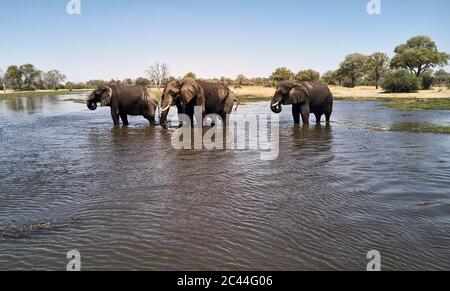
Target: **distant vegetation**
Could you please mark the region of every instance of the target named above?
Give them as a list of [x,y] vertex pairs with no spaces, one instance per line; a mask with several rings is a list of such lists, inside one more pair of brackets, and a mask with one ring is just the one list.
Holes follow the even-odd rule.
[[387,107],[394,108],[400,110],[406,111],[429,110],[450,110],[450,98],[448,99],[415,99],[407,100],[403,99],[391,100],[387,103]]
[[[387,92],[414,92],[420,89],[428,90],[434,86],[446,86],[450,88],[450,74],[443,70],[433,71],[447,65],[450,58],[449,54],[438,51],[437,45],[428,36],[418,36],[410,39],[405,43],[398,46],[394,49],[395,54],[392,60],[384,52],[376,52],[370,55],[355,53],[347,55],[336,70],[326,72],[321,76],[319,72],[309,69],[300,71],[296,73],[285,67],[278,68],[268,77],[248,78],[244,75],[240,74],[233,79],[224,77],[210,79],[206,81],[220,82],[238,88],[249,86],[273,87],[280,81],[321,81],[327,84],[353,88],[357,86],[372,86],[376,88],[380,86]],[[66,82],[66,76],[57,70],[42,72],[30,64],[19,66],[12,65],[4,72],[0,69],[0,90],[30,91],[47,89],[94,89],[100,85],[113,84],[151,86],[159,89],[171,81],[188,77],[198,77],[194,72],[189,72],[183,77],[176,78],[170,75],[168,64],[155,63],[146,71],[146,77],[140,77],[136,79],[114,80],[92,80],[78,83]]]

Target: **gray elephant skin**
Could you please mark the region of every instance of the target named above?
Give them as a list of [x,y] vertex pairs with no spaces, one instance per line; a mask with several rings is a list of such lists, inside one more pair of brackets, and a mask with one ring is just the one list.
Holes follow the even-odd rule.
[[225,125],[226,116],[232,112],[234,105],[238,101],[233,93],[226,85],[219,83],[215,83],[202,81],[191,78],[187,78],[182,81],[174,81],[169,83],[164,90],[161,103],[161,114],[160,123],[163,127],[167,127],[167,118],[171,106],[176,106],[178,110],[178,114],[186,114],[190,118],[192,128],[194,121],[194,108],[197,106],[201,108],[202,112],[202,121],[206,115],[212,114],[216,114],[220,115]]
[[309,117],[312,112],[316,117],[316,122],[320,124],[322,115],[325,115],[327,124],[328,122],[329,124],[333,110],[333,95],[328,87],[320,82],[301,82],[297,83],[287,82],[282,82],[277,86],[276,91],[271,103],[271,110],[278,115],[282,110],[282,105],[292,105],[292,111],[295,124],[300,124],[300,114],[304,124],[309,124]]
[[115,126],[119,126],[119,116],[122,121],[123,125],[127,126],[129,124],[128,119],[128,115],[133,116],[142,116],[148,120],[151,125],[157,125],[155,118],[158,106],[158,101],[155,95],[150,90],[150,89],[143,86],[130,86],[113,85],[109,86],[100,86],[89,96],[86,102],[87,106],[90,110],[97,110],[97,103],[101,103],[102,106],[109,106],[111,109],[111,115]]

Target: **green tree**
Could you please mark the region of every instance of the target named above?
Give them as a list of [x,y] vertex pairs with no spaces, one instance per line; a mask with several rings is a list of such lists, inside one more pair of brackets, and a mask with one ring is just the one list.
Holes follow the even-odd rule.
[[140,77],[135,80],[135,84],[139,86],[149,86],[151,85],[151,81],[148,79],[141,77]]
[[282,68],[277,68],[272,74],[270,77],[271,80],[275,82],[290,81],[294,80],[295,76],[295,75],[292,71],[285,67],[280,67]]
[[7,68],[6,75],[6,83],[7,87],[14,90],[19,91],[22,89],[22,73],[18,66],[14,65],[12,65]]
[[387,72],[389,72],[389,58],[386,54],[379,52],[377,52],[367,57],[366,69],[368,74],[371,79],[375,81],[376,89],[380,88],[379,87],[380,81]]
[[196,79],[197,78],[196,74],[192,72],[188,72],[183,78],[183,79],[190,78]]
[[365,72],[365,65],[367,61],[367,57],[363,55],[358,53],[354,53],[346,56],[345,60],[340,64],[339,73],[340,77],[344,78],[348,78],[350,81],[350,87],[355,87],[358,79],[364,76]]
[[21,73],[22,77],[22,90],[26,90],[26,91],[30,90],[34,90],[36,89],[35,82],[36,77],[41,73],[36,69],[34,65],[30,64],[20,65],[19,69]]
[[433,84],[437,86],[449,86],[450,84],[450,73],[448,73],[444,70],[441,69],[441,70],[436,71],[434,75],[434,82]]
[[320,73],[316,71],[312,70],[305,70],[298,72],[299,73],[295,76],[295,80],[298,81],[308,81],[306,82],[320,81]]
[[391,67],[395,69],[401,68],[402,69],[406,69],[413,73],[418,77],[424,72],[437,66],[443,66],[447,65],[450,58],[450,55],[444,52],[439,52],[435,43],[430,37],[424,36],[417,36],[408,40],[406,44],[402,44],[396,47],[395,52],[396,54],[391,62]]
[[322,78],[323,82],[329,85],[339,85],[341,81],[339,77],[338,71],[326,71],[322,76]]

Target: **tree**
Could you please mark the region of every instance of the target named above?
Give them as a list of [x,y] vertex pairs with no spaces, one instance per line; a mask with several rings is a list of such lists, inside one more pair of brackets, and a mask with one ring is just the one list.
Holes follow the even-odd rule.
[[1,87],[0,89],[4,91],[5,93],[6,91],[6,80],[5,76],[6,76],[3,70],[1,68],[0,70],[0,87]]
[[6,82],[7,87],[17,91],[20,91],[22,87],[22,73],[19,68],[15,65],[12,65],[7,68],[6,75],[7,84]]
[[141,77],[140,77],[135,80],[135,84],[139,86],[147,86],[151,85],[151,81],[148,79]]
[[444,52],[439,52],[435,43],[430,37],[424,36],[417,36],[408,40],[406,44],[402,44],[396,47],[395,52],[396,54],[392,60],[391,67],[395,69],[406,69],[413,73],[418,77],[424,72],[437,66],[441,67],[447,65],[450,58],[450,55]]
[[380,88],[379,87],[380,81],[385,74],[389,71],[389,58],[386,54],[379,52],[377,52],[367,57],[366,69],[368,74],[371,79],[375,81],[376,89]]
[[41,73],[36,69],[34,65],[30,64],[24,64],[26,65],[22,65],[18,68],[21,73],[22,77],[22,85],[21,89],[26,91],[30,90],[34,90],[36,89],[35,82],[36,77]]
[[169,76],[169,70],[168,65],[164,63],[162,64],[161,64],[157,62],[152,66],[150,66],[147,72],[149,78],[152,82],[158,86],[159,90],[165,81]]
[[308,82],[319,81],[320,79],[320,73],[313,70],[305,70],[298,72],[298,73],[295,77],[296,81],[300,81],[300,82],[304,81]]
[[196,79],[197,78],[196,74],[192,72],[188,72],[183,78],[183,79],[190,78]]
[[247,79],[243,74],[239,74],[236,78],[235,83],[234,81],[235,88],[243,88],[241,87],[245,84],[244,83]]
[[450,84],[450,73],[448,73],[444,70],[441,69],[441,70],[436,71],[434,75],[434,85],[441,86],[449,86]]
[[295,74],[290,70],[285,67],[280,67],[282,68],[277,68],[272,74],[270,77],[270,79],[276,82],[289,81],[290,81],[294,80]]
[[46,73],[45,72],[44,80],[44,84],[46,89],[58,89],[61,84],[61,83],[65,82],[66,78],[66,76],[59,71],[57,70],[52,70]]
[[339,85],[341,81],[338,75],[338,71],[328,71],[322,75],[322,78],[323,82],[329,85]]
[[136,83],[130,78],[126,78],[128,79],[124,79],[122,82],[123,85],[128,86],[132,86]]
[[351,87],[355,87],[358,79],[364,76],[365,70],[365,65],[367,61],[367,57],[363,55],[358,53],[354,53],[346,56],[345,60],[340,64],[339,73],[340,77],[345,78],[349,78]]

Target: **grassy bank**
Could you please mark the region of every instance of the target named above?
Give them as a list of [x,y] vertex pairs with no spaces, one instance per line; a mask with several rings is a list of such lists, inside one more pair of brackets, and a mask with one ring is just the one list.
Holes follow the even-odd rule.
[[446,99],[413,99],[389,100],[386,105],[387,107],[405,111],[429,110],[450,110],[450,98]]
[[446,134],[450,134],[450,126],[437,125],[433,124],[423,123],[401,123],[399,124],[393,125],[390,130],[391,131],[400,132],[421,133],[427,133]]
[[59,91],[51,90],[39,90],[41,91],[37,91],[15,92],[0,92],[0,100],[3,100],[15,98],[30,97],[30,98],[34,97],[53,96],[63,95],[74,94],[78,94],[82,93],[89,92],[89,90],[75,90],[71,91],[67,90],[57,90]]

